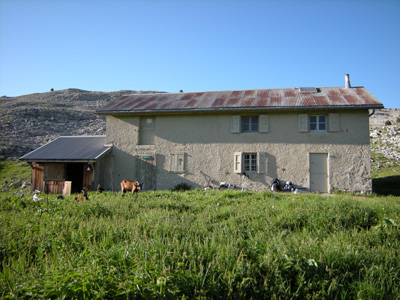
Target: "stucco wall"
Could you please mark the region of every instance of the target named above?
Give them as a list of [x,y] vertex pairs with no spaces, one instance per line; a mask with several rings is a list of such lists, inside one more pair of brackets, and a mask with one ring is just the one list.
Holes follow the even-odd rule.
[[[222,181],[241,185],[241,175],[234,173],[234,152],[266,152],[266,168],[264,173],[249,174],[248,189],[257,190],[269,188],[272,178],[278,178],[282,181],[292,181],[294,185],[309,188],[309,161],[310,153],[328,153],[328,177],[329,190],[337,189],[355,191],[371,191],[369,135],[368,110],[359,112],[338,111],[340,122],[340,130],[336,132],[299,132],[299,113],[269,113],[269,133],[231,133],[231,114],[189,115],[156,115],[156,121],[154,145],[150,146],[138,145],[140,117],[107,117],[107,125],[106,144],[113,144],[113,151],[108,164],[112,171],[107,174],[109,183],[113,182],[114,189],[118,189],[119,182],[126,178],[135,180],[141,176],[138,166],[138,161],[143,153],[155,153],[156,176],[155,189],[170,189],[183,181],[194,187],[204,187],[212,181],[218,183]],[[171,172],[171,163],[174,154],[184,154],[184,172]],[[326,112],[312,112],[312,114],[329,114]]]

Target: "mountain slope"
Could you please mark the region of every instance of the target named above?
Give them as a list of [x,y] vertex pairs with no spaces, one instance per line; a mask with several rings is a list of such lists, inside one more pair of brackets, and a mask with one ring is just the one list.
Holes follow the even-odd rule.
[[113,92],[95,92],[76,89],[68,89],[64,90],[33,94],[16,97],[0,97],[0,158],[11,157],[19,157],[33,150],[55,138],[64,135],[68,136],[75,135],[101,135],[105,134],[105,117],[98,117],[93,114],[94,111],[108,103],[124,95],[138,93],[151,93],[128,90]]

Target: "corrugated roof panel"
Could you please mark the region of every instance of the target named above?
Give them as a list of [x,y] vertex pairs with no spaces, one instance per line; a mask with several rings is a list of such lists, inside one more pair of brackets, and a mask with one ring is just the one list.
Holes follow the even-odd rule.
[[284,97],[297,97],[295,89],[284,89]]
[[346,100],[342,97],[342,94],[337,90],[339,89],[326,89],[326,91],[325,91],[332,105],[344,105],[348,104]]
[[245,90],[244,93],[244,98],[255,98],[257,94],[257,90]]
[[221,98],[216,98],[218,99],[215,99],[212,105],[213,108],[218,108],[223,107],[223,102],[224,104],[225,99]]
[[[128,110],[132,110],[143,107],[147,102],[146,99],[144,99],[140,97],[139,97],[135,99],[130,98],[130,105]],[[121,110],[124,110],[122,107]],[[128,103],[129,105],[129,102]]]
[[352,88],[353,91],[354,89],[354,93],[358,95],[360,98],[364,100],[363,102],[368,105],[372,105],[376,103],[377,102],[379,102],[376,97],[367,90],[364,88]]
[[105,147],[105,136],[72,136],[68,137],[60,137],[37,149],[20,158],[21,160],[36,161],[60,161],[64,160],[83,161],[94,161],[111,149],[111,147]]
[[[171,102],[172,99],[171,94],[158,94],[158,101],[163,103],[167,102]],[[172,94],[175,95],[177,94]]]
[[297,96],[293,96],[295,97],[285,97],[285,106],[289,107],[293,107],[297,106],[297,100],[298,100]]
[[253,107],[257,106],[255,104],[255,98],[247,97],[246,97],[242,100],[241,105],[241,107]]
[[241,107],[255,107],[257,93],[256,90],[245,90],[244,93],[243,98],[241,102]]
[[155,102],[149,102],[151,103],[147,103],[146,107],[145,105],[144,108],[146,110],[153,110],[158,108],[159,106],[159,104]]
[[268,101],[268,97],[258,97],[256,103],[255,101],[255,106],[260,107],[267,107],[269,102]]
[[185,107],[186,108],[193,108],[197,106],[197,102],[199,101],[193,99],[193,100],[188,101]]
[[228,102],[229,95],[228,92],[221,92],[216,95],[216,98],[213,104],[212,103],[212,107],[217,108],[219,108],[224,107],[226,102]]
[[194,94],[195,93],[180,93],[182,94],[182,98],[181,96],[180,100],[185,101],[185,100],[189,101],[193,98]]
[[233,91],[230,96],[228,100],[227,105],[229,107],[238,107],[241,102],[243,97],[244,91]]
[[281,106],[282,104],[283,97],[282,96],[282,90],[276,89],[272,89],[274,90],[270,90],[269,97],[269,106],[275,106],[273,107]]
[[168,109],[170,107],[171,103],[169,102],[165,102],[161,104],[160,105],[158,109],[163,110]]
[[343,88],[337,90],[342,94],[343,98],[345,98],[347,102],[347,103],[355,105],[358,104],[363,104],[363,100],[362,102],[360,98],[359,98],[357,94],[356,94],[352,91],[349,89]]
[[215,99],[214,100],[214,95],[213,93],[203,92],[198,99],[198,104],[197,108],[201,109],[205,109],[210,108]]
[[314,94],[313,97],[317,106],[329,106],[331,104],[328,97],[325,95],[318,95]]
[[188,112],[192,110],[201,110],[210,111],[223,108],[226,110],[232,109],[236,110],[241,108],[248,109],[253,107],[258,109],[262,108],[266,110],[279,108],[284,109],[299,109],[318,106],[326,107],[335,106],[357,108],[383,108],[383,105],[371,94],[364,88],[343,88],[316,88],[316,93],[301,93],[296,89],[292,88],[284,89],[271,89],[232,91],[226,91],[179,93],[135,94],[128,96],[124,96],[117,100],[112,102],[105,106],[100,110],[95,113],[100,114],[137,113],[143,111],[154,113],[158,112],[163,113],[171,111],[176,112]]
[[303,106],[307,106],[311,107],[316,105],[316,103],[313,96],[310,94],[305,94],[301,96],[301,100],[300,105]]
[[171,102],[169,106],[170,109],[183,109],[185,107],[186,103],[185,101],[173,101],[175,102]]

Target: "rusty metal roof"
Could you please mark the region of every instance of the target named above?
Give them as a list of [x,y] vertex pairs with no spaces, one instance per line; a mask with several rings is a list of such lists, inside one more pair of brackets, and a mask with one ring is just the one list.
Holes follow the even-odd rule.
[[61,136],[39,148],[21,157],[20,160],[24,160],[34,162],[40,162],[44,161],[53,162],[57,161],[59,162],[63,161],[84,162],[94,162],[104,156],[111,148],[111,146],[105,146],[105,136]]
[[350,88],[338,87],[330,87],[326,88],[316,88],[316,92],[306,92],[297,88],[225,91],[203,92],[174,93],[139,94],[126,95],[108,104],[95,113],[100,115],[119,114],[168,113],[197,112],[236,111],[257,110],[267,111],[270,110],[279,110],[328,109],[332,108],[343,109],[358,109],[383,108],[383,104],[373,95],[363,87],[354,87]]

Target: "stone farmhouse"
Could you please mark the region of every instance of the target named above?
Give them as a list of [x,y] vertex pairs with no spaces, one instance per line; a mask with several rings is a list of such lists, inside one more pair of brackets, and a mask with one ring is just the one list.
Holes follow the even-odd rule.
[[[144,183],[143,190],[160,190],[171,189],[183,182],[195,188],[211,185],[218,186],[221,181],[252,190],[270,189],[272,180],[277,178],[282,182],[291,181],[294,186],[312,192],[329,193],[336,189],[347,191],[368,193],[372,191],[370,156],[369,115],[384,106],[363,87],[352,87],[346,74],[344,87],[319,87],[175,93],[138,94],[124,96],[98,110],[95,114],[106,116],[106,134],[103,145],[96,145],[106,154],[96,159],[92,158],[91,165],[87,168],[87,162],[79,168],[79,172],[85,172],[89,167],[93,168],[91,187],[99,185],[108,190],[118,190],[120,182],[124,179],[136,180]],[[32,156],[36,150],[21,159],[38,164]]]

